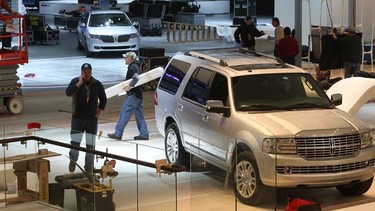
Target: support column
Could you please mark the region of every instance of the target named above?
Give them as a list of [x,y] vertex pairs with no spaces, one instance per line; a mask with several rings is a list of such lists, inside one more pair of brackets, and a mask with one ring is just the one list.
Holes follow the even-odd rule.
[[356,5],[357,1],[355,0],[349,0],[348,3],[348,22],[349,26],[356,26]]
[[302,1],[300,0],[295,0],[295,18],[294,16],[295,22],[295,38],[297,39],[299,46],[299,53],[296,57],[296,66],[301,67],[301,62],[302,44]]

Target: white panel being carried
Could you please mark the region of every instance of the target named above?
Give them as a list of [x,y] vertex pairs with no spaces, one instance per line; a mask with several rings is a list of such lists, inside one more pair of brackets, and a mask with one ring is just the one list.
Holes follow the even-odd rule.
[[[139,75],[139,79],[135,86],[136,87],[158,78],[161,77],[164,71],[165,70],[161,67],[158,67]],[[129,85],[132,79],[129,79],[125,81],[105,89],[106,95],[108,99],[117,95],[121,96],[122,95],[126,94],[127,93],[123,90],[124,88],[125,87]]]
[[375,78],[354,77],[350,77],[352,78],[347,78],[339,81],[332,86],[326,93],[329,97],[330,95],[339,93],[342,94],[342,104],[336,107],[342,110],[353,115],[356,115],[360,108],[370,100],[375,98]]

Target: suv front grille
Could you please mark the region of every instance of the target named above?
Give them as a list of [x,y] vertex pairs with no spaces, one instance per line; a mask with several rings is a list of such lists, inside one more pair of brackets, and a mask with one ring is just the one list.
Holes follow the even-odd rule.
[[277,173],[282,174],[320,174],[337,173],[351,171],[362,169],[369,167],[373,167],[375,162],[375,159],[371,159],[373,160],[364,161],[353,163],[338,165],[315,166],[277,166]]
[[113,36],[105,35],[101,35],[100,38],[103,42],[109,43],[113,43],[114,41],[114,37]]
[[337,158],[355,156],[359,152],[361,143],[360,142],[360,134],[351,134],[349,135],[336,136],[330,137],[298,138],[296,139],[297,143],[297,154],[302,157],[306,159],[314,159],[318,160],[323,159]]
[[118,38],[118,42],[126,42],[130,39],[130,35],[119,35]]

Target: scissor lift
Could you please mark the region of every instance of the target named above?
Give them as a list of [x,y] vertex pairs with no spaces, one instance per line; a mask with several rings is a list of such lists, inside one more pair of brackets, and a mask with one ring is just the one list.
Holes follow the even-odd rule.
[[24,105],[21,97],[22,95],[21,85],[18,81],[20,77],[16,76],[18,67],[28,62],[28,41],[26,33],[25,17],[21,15],[0,15],[1,30],[0,31],[1,46],[0,53],[0,98],[3,99],[0,103],[0,110],[7,106],[7,110],[12,114],[18,114],[22,112]]

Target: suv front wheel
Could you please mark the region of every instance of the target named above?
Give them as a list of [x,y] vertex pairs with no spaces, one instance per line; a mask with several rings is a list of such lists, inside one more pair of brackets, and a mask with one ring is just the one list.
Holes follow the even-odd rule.
[[173,163],[182,165],[188,167],[189,167],[190,163],[190,159],[189,154],[184,149],[183,145],[182,145],[180,136],[178,128],[176,124],[177,123],[172,123],[167,127],[166,131],[165,140],[165,149],[166,157],[169,163]]
[[370,188],[372,184],[373,180],[373,176],[369,179],[361,182],[356,183],[339,186],[336,187],[337,190],[344,195],[354,196],[358,196],[363,194],[367,192]]
[[236,197],[243,203],[249,205],[253,205],[251,206],[258,205],[263,200],[262,196],[264,195],[265,187],[261,182],[259,174],[257,165],[254,157],[251,152],[246,151],[239,153],[236,162],[235,168],[233,168],[234,184],[235,185],[234,189]]

